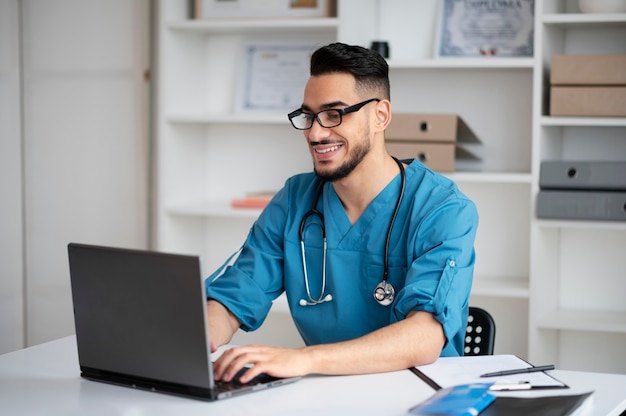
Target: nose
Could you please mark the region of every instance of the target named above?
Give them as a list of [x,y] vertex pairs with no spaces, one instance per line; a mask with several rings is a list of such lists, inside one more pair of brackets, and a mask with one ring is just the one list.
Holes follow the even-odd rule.
[[330,130],[332,129],[322,127],[317,118],[313,122],[312,127],[305,131],[305,135],[310,142],[320,141],[330,136]]

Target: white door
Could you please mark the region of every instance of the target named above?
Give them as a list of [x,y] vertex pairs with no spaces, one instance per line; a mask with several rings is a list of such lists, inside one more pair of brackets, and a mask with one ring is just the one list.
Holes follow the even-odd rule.
[[[19,128],[0,126],[0,130],[19,131],[10,137],[11,160],[18,160],[6,169],[20,180],[19,190],[0,182],[3,200],[7,191],[13,199],[18,194],[20,208],[14,216],[22,225],[10,235],[0,234],[1,247],[10,247],[10,252],[0,254],[0,277],[13,292],[13,319],[0,317],[0,333],[5,334],[5,327],[22,330],[13,341],[1,341],[0,350],[40,343],[74,333],[74,329],[66,247],[70,241],[140,248],[148,246],[148,171],[149,167],[148,124],[148,93],[150,1],[143,0],[0,0],[0,15],[10,12],[18,23],[11,43],[1,42],[0,47],[18,51],[20,84],[18,104],[20,121]],[[16,264],[11,253],[19,254],[21,258]],[[12,264],[6,270],[4,256]],[[10,87],[7,96],[16,97]]]

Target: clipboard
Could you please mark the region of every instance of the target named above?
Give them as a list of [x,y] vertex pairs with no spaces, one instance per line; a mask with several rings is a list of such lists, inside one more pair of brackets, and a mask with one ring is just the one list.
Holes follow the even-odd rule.
[[528,389],[567,389],[569,386],[545,372],[536,372],[485,378],[479,376],[486,373],[514,369],[530,368],[534,366],[524,360],[512,354],[457,357],[442,357],[431,364],[410,368],[410,370],[431,387],[436,390],[462,384],[492,382],[496,385],[529,385]]

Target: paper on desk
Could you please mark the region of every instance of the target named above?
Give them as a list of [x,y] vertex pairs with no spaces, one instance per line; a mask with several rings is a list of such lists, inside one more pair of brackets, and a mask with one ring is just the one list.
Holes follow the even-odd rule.
[[515,369],[519,369],[533,367],[528,363],[514,355],[503,354],[499,355],[455,357],[443,357],[431,364],[414,368],[442,388],[463,384],[491,382],[498,384],[511,384],[530,383],[532,389],[545,388],[568,388],[565,384],[543,372],[524,373],[505,376],[483,378],[479,375],[487,373]]

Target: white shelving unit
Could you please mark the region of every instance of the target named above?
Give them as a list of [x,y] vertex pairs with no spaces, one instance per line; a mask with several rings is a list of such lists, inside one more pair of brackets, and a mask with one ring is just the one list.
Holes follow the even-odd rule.
[[[260,210],[230,209],[229,200],[247,192],[279,189],[288,176],[311,169],[310,157],[302,136],[291,128],[284,114],[240,114],[235,110],[241,45],[248,40],[312,39],[321,45],[335,40],[366,46],[373,40],[387,40],[391,46],[390,67],[393,109],[397,112],[450,113],[459,114],[483,143],[478,150],[483,160],[476,171],[458,171],[448,175],[476,202],[481,217],[476,243],[477,258],[471,304],[487,308],[494,315],[497,324],[496,353],[513,353],[539,363],[554,362],[562,368],[593,369],[588,357],[596,354],[583,349],[573,354],[565,348],[563,332],[569,332],[577,320],[558,317],[576,306],[568,300],[567,275],[571,268],[562,266],[572,257],[580,263],[588,251],[575,246],[590,232],[596,245],[602,247],[608,234],[613,242],[625,247],[625,224],[595,224],[537,220],[533,214],[540,160],[553,156],[567,156],[572,130],[612,131],[599,136],[619,148],[612,155],[624,160],[624,120],[550,118],[545,112],[546,83],[550,54],[565,50],[560,45],[572,26],[603,30],[607,22],[622,38],[609,38],[615,50],[624,36],[623,16],[585,16],[565,12],[573,2],[537,1],[536,40],[552,44],[536,48],[535,58],[462,59],[434,58],[433,50],[438,8],[438,0],[411,1],[339,0],[337,17],[312,19],[268,19],[191,21],[186,1],[161,1],[160,5],[159,43],[158,184],[157,247],[162,250],[202,254],[207,275],[239,247]],[[246,335],[256,341],[297,345],[286,309],[280,305],[270,314],[263,333]],[[617,337],[623,350],[624,307],[614,302],[609,318],[592,333]],[[604,304],[603,295],[621,284],[615,271],[625,269],[623,255],[612,265],[602,265],[600,272],[611,271],[611,277],[599,280],[608,286],[594,293],[594,302]],[[582,324],[576,328],[586,331],[594,325]],[[609,356],[607,362],[620,361],[620,356]]]
[[[626,369],[626,305],[624,301],[626,260],[626,223],[616,222],[540,220],[533,215],[531,226],[531,262],[529,334],[529,358],[535,362],[553,362],[561,368],[625,373]],[[533,208],[539,187],[538,183],[540,162],[546,160],[593,160],[626,161],[626,118],[549,117],[549,75],[552,54],[581,54],[626,53],[626,14],[581,14],[575,1],[546,0],[538,3],[536,17],[536,41],[538,58],[535,67],[532,184]]]

